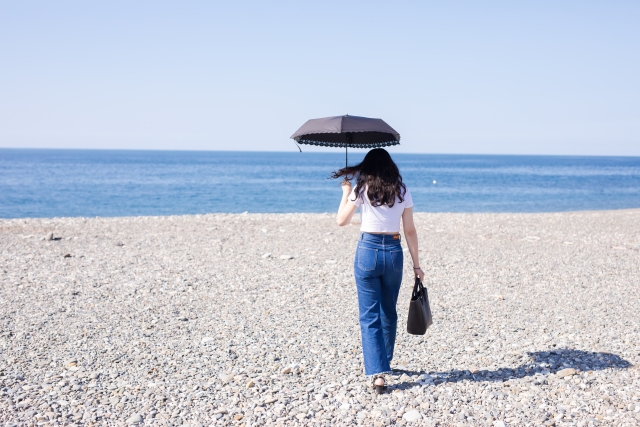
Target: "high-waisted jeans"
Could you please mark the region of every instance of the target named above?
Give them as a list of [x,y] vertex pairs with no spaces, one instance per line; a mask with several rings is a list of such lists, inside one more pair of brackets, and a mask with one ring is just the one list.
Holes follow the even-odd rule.
[[397,327],[397,318],[396,305],[402,279],[403,263],[403,254],[399,235],[381,235],[362,233],[358,243],[354,263],[354,272],[358,297],[359,315],[363,350],[365,375],[369,376],[390,371],[390,363],[393,357]]

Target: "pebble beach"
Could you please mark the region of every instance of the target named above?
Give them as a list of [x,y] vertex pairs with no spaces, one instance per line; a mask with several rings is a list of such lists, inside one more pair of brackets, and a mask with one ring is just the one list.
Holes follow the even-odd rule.
[[405,252],[405,275],[398,303],[399,331],[388,391],[376,397],[364,379],[352,258],[360,229],[357,222],[340,229],[331,214],[222,214],[155,217],[23,219],[0,220],[0,421],[5,426],[354,426],[639,426],[640,416],[640,210],[607,211],[522,214],[416,214],[421,261],[435,322],[423,337],[409,335],[404,331],[412,284],[410,256]]

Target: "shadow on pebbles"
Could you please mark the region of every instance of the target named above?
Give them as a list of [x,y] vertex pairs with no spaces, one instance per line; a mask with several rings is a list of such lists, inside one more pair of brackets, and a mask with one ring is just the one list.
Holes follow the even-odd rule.
[[24,219],[0,220],[0,419],[4,426],[41,425],[257,426],[261,425],[362,426],[410,425],[423,426],[636,426],[640,424],[640,297],[640,210],[542,214],[417,214],[421,263],[426,272],[435,323],[425,336],[411,336],[404,332],[411,282],[411,263],[405,251],[405,282],[398,301],[399,331],[388,392],[376,397],[362,375],[362,358],[352,265],[359,225],[338,228],[329,214],[221,214],[168,217]]

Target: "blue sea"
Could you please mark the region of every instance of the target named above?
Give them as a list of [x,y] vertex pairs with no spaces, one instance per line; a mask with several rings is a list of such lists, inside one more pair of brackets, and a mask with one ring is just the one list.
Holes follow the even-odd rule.
[[[232,152],[0,149],[0,218],[34,217],[168,215],[207,213],[237,213],[332,212],[336,210],[341,196],[340,182],[328,179],[330,173],[344,166],[344,153],[301,152]],[[544,212],[640,208],[640,157],[600,157],[396,154],[390,151],[413,195],[416,211],[431,212]],[[355,151],[349,155],[350,164],[361,160],[365,152]]]

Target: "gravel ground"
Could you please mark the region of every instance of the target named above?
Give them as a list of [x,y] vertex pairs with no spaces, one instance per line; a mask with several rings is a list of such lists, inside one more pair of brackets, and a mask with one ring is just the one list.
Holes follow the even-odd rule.
[[530,426],[640,425],[640,210],[541,214],[417,214],[422,263],[426,272],[435,322],[424,337],[410,336],[404,330],[411,285],[411,263],[405,259],[405,279],[399,300],[400,328],[388,393],[376,397],[364,381],[352,264],[359,226],[337,227],[330,214],[208,215],[167,217],[39,219],[0,220],[0,425],[187,425],[194,426],[319,425]]

